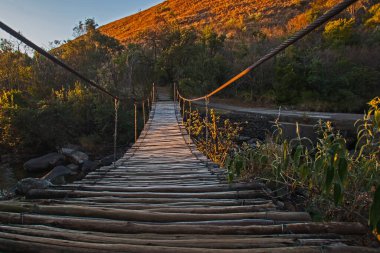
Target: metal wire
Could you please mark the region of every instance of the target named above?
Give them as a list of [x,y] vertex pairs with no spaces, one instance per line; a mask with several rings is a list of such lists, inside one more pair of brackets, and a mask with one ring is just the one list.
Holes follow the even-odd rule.
[[114,165],[115,167],[117,156],[117,143],[118,125],[118,113],[119,105],[120,101],[117,99],[114,100],[115,111],[114,128],[114,147],[113,145],[114,151]]
[[68,65],[62,61],[46,51],[29,40],[25,37],[8,26],[4,23],[0,21],[0,28],[27,45],[36,51],[50,60],[55,64],[61,66],[61,67],[75,75],[90,85],[115,99],[119,100],[118,96],[115,95],[111,93],[102,87],[78,72]]
[[190,98],[185,98],[181,96],[181,98],[187,101],[197,101],[209,98],[214,95],[218,93],[238,80],[246,75],[254,69],[261,65],[278,54],[304,37],[322,25],[329,20],[343,11],[348,7],[359,0],[346,0],[335,6],[323,15],[317,19],[309,25],[296,33],[281,44],[272,50],[256,62],[237,75],[232,78],[222,85],[213,91],[206,95],[201,97],[189,99]]

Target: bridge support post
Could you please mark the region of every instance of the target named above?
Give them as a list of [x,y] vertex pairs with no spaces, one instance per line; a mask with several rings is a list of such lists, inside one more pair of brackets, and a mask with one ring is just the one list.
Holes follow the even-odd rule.
[[153,82],[152,93],[152,103],[156,102],[155,101],[155,85]]
[[143,115],[144,127],[146,123],[145,106],[145,101],[142,102]]
[[173,83],[173,101],[175,104],[176,100],[176,83]]
[[135,134],[135,144],[137,141],[137,106],[135,102],[134,105],[134,123],[135,129],[134,128],[135,132],[134,130]]
[[205,125],[206,125],[205,129],[206,133],[204,134],[206,134],[205,139],[206,137],[206,144],[207,146],[209,134],[208,129],[208,108],[209,98],[206,97],[205,100]]

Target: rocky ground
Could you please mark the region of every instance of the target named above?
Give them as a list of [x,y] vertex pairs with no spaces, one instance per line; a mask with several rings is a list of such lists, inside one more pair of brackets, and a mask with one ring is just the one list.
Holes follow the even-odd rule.
[[[114,160],[114,155],[102,156],[98,155],[95,157],[86,153],[81,147],[74,145],[68,145],[60,149],[55,152],[51,152],[41,156],[18,155],[10,154],[0,156],[0,199],[5,198],[10,198],[16,194],[22,194],[33,188],[46,188],[53,184],[62,184],[83,178],[88,173],[95,170],[100,167],[112,164]],[[116,157],[118,159],[126,150],[118,150]]]

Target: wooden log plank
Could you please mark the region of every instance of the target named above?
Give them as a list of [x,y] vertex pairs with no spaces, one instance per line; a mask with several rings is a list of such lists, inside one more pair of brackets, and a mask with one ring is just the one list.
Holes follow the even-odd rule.
[[277,237],[279,238],[224,238],[202,239],[198,238],[194,239],[170,239],[172,240],[162,239],[150,239],[130,238],[92,234],[74,233],[67,231],[53,231],[39,230],[22,227],[18,227],[0,226],[0,231],[8,233],[27,235],[46,238],[61,239],[73,241],[90,242],[97,243],[101,241],[104,243],[115,244],[147,245],[154,246],[186,247],[187,248],[206,248],[229,249],[263,248],[273,248],[295,246],[302,240],[302,246],[308,245],[317,246],[346,242],[348,240],[336,239],[307,239],[285,238]]
[[177,199],[163,198],[159,199],[155,198],[122,198],[107,196],[109,197],[98,197],[76,198],[64,198],[64,199],[72,202],[77,201],[78,203],[83,202],[108,203],[138,204],[165,204],[174,206],[193,205],[223,206],[234,206],[251,205],[267,203],[271,203],[271,200],[258,199],[250,200],[240,200],[226,199],[228,200],[220,199],[217,200],[213,199],[195,199],[191,198],[183,199]]
[[54,198],[93,197],[110,196],[114,197],[135,198],[178,198],[183,199],[187,198],[208,199],[242,199],[263,198],[267,198],[270,196],[267,192],[260,190],[250,190],[236,191],[216,192],[181,193],[159,192],[125,192],[87,191],[78,191],[80,190],[73,191],[67,190],[45,189],[33,189],[28,192],[26,196],[29,198]]
[[206,239],[219,239],[223,240],[240,239],[252,239],[254,240],[258,238],[275,238],[298,239],[334,239],[338,240],[349,239],[350,241],[354,241],[361,237],[358,235],[340,235],[328,233],[322,234],[281,234],[259,235],[227,235],[199,234],[152,234],[148,233],[138,234],[114,233],[110,233],[89,231],[81,231],[48,226],[42,225],[16,225],[12,224],[11,227],[29,228],[33,230],[53,231],[58,232],[68,232],[74,234],[88,234],[106,237],[113,237],[131,239],[143,239],[170,240],[183,240]]
[[138,211],[106,208],[86,207],[82,207],[70,205],[59,205],[53,206],[30,204],[21,204],[13,202],[0,202],[0,211],[7,212],[30,213],[45,214],[58,215],[101,218],[119,220],[137,221],[158,222],[173,222],[196,221],[225,220],[234,220],[255,219],[281,221],[311,221],[311,218],[309,214],[304,212],[263,212],[241,213],[213,214],[200,214],[178,213],[158,213],[150,211]]
[[310,222],[289,224],[273,225],[230,226],[206,225],[189,225],[167,224],[147,224],[131,222],[96,219],[85,219],[70,217],[25,214],[21,215],[17,213],[0,212],[0,221],[4,224],[14,223],[15,224],[40,224],[78,230],[84,230],[117,233],[151,233],[174,234],[180,233],[183,234],[272,234],[293,233],[297,234],[310,233],[335,233],[345,235],[363,234],[367,233],[367,228],[360,223],[350,222],[342,222],[316,223]]
[[248,190],[259,190],[264,189],[265,185],[261,183],[257,182],[248,183],[247,184],[241,183],[237,183],[229,185],[225,184],[217,185],[208,185],[199,187],[173,186],[161,187],[157,186],[147,187],[127,187],[123,188],[119,187],[103,186],[79,186],[75,185],[72,187],[68,185],[53,187],[58,189],[63,188],[67,188],[79,190],[109,191],[124,192],[163,192],[190,193],[217,192],[221,192],[233,190],[235,191]]

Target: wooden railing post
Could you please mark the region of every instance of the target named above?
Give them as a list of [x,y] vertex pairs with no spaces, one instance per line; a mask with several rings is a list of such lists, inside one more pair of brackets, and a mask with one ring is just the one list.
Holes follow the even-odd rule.
[[119,105],[119,101],[120,100],[116,99],[114,101],[115,110],[114,127],[114,144],[113,142],[114,148],[114,159],[113,164],[115,167],[117,156],[117,142],[118,124],[118,115]]
[[185,116],[185,104],[186,102],[183,98],[182,101],[182,124],[184,124]]
[[208,125],[208,105],[209,99],[207,98],[205,98],[205,111],[206,109],[205,116],[205,121],[206,127],[205,125],[206,135],[206,144],[207,146],[209,136]]
[[144,125],[146,124],[146,120],[145,109],[145,101],[142,102],[143,117]]
[[137,106],[135,102],[134,105],[134,118],[135,134],[135,144],[137,141]]
[[173,86],[173,102],[176,102],[176,84],[174,81]]
[[155,85],[153,82],[152,92],[153,94],[152,99],[152,103],[155,102]]

